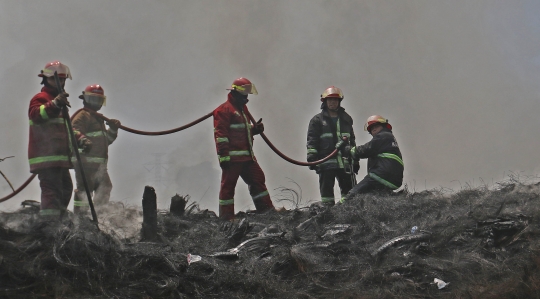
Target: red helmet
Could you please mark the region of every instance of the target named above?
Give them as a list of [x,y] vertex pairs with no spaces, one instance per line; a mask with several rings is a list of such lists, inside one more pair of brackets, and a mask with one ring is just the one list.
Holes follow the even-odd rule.
[[386,127],[391,130],[392,128],[392,126],[388,123],[388,119],[386,119],[383,117],[379,115],[373,115],[369,117],[368,118],[364,127],[364,131],[366,131],[370,132],[372,126],[379,123],[382,124],[386,124]]
[[231,88],[226,89],[229,90],[235,90],[239,92],[244,95],[252,94],[256,95],[258,94],[257,90],[255,86],[251,81],[246,78],[241,77],[234,80],[231,86]]
[[55,71],[57,72],[59,77],[62,78],[67,78],[72,79],[69,67],[67,65],[63,64],[59,61],[53,61],[48,63],[47,63],[43,69],[40,74],[37,75],[40,77],[53,77]]
[[99,105],[105,106],[106,102],[106,96],[104,95],[104,91],[100,84],[93,84],[92,85],[88,85],[79,97],[79,98],[84,99],[84,101],[90,104]]
[[343,93],[342,93],[341,89],[334,86],[329,86],[321,95],[321,102],[328,98],[338,98],[342,100],[344,99]]

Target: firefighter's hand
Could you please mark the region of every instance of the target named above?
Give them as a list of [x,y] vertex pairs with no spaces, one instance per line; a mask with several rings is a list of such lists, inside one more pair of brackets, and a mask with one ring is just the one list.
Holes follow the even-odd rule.
[[264,132],[264,124],[262,122],[262,117],[254,126],[254,130],[253,134],[256,135],[254,134],[259,134]]
[[353,171],[355,174],[359,174],[358,173],[360,169],[360,164],[358,163],[354,163],[353,166]]
[[220,163],[220,167],[224,170],[229,168],[230,166],[230,161],[224,161]]
[[87,139],[83,139],[82,144],[82,150],[84,153],[88,153],[91,149],[92,148],[92,144],[91,140]]
[[54,98],[53,102],[56,107],[61,108],[65,106],[71,107],[67,97],[69,97],[69,94],[65,92],[62,92]]
[[341,148],[341,153],[342,157],[347,158],[351,157],[350,156],[351,149],[352,147],[348,145]]
[[309,166],[310,171],[311,170],[314,170],[317,174],[319,173],[319,169],[318,165],[313,165]]
[[107,123],[107,124],[110,128],[111,129],[116,131],[121,126],[121,122],[119,120],[115,119],[110,119]]

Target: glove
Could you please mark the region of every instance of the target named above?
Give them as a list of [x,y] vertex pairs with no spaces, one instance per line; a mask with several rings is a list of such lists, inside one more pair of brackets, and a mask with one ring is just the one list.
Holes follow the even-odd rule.
[[81,146],[83,153],[87,153],[91,150],[92,146],[92,144],[91,140],[87,139],[83,139],[82,142]]
[[115,131],[121,126],[121,122],[119,120],[115,119],[110,119],[107,123],[107,124],[110,128],[111,129]]
[[319,165],[313,165],[309,166],[310,171],[311,170],[314,170],[318,175],[320,171],[320,170],[318,166]]
[[253,132],[254,136],[255,134],[259,134],[263,132],[264,130],[264,124],[262,122],[262,117],[258,122],[254,124]]
[[336,149],[341,149],[348,143],[346,142],[347,141],[341,140],[337,142],[335,146]]
[[230,166],[230,161],[224,161],[220,163],[220,167],[224,170],[229,168]]
[[341,153],[342,157],[346,158],[350,158],[350,154],[352,146],[348,145],[346,146],[341,149]]
[[358,163],[354,163],[353,166],[353,171],[355,174],[359,174],[358,173],[360,169],[360,164]]
[[62,92],[53,99],[53,103],[56,107],[61,108],[65,106],[71,107],[69,102],[67,98],[69,95],[68,93],[64,92]]

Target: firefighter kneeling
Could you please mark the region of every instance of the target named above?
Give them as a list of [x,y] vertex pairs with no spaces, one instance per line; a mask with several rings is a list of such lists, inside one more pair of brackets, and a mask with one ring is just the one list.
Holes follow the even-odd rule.
[[393,190],[397,189],[402,185],[404,166],[401,153],[397,142],[392,132],[392,127],[388,122],[388,120],[379,115],[374,115],[369,117],[363,129],[373,136],[372,140],[365,144],[360,146],[345,146],[342,150],[342,155],[346,157],[351,157],[355,160],[366,158],[368,159],[368,173],[365,178],[350,190],[345,200],[349,200],[357,194],[383,190]]
[[[73,129],[79,132],[81,136],[79,143],[81,150],[81,157],[90,193],[94,193],[93,198],[93,202],[97,205],[102,205],[109,202],[112,185],[107,169],[108,155],[108,147],[117,137],[117,132],[121,122],[112,118],[108,123],[109,129],[106,128],[103,120],[92,113],[92,111],[99,111],[106,103],[106,98],[103,88],[97,84],[87,86],[79,97],[83,100],[84,108],[77,111],[72,118]],[[87,213],[89,205],[80,170],[76,163],[75,169],[77,190],[75,190],[74,201],[74,213]]]

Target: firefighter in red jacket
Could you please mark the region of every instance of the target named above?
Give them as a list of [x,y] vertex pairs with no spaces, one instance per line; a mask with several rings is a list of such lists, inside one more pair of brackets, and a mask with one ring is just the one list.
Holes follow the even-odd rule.
[[219,216],[224,219],[229,220],[234,218],[234,194],[237,181],[240,175],[247,185],[257,211],[261,213],[274,209],[272,202],[265,184],[265,176],[256,159],[253,150],[253,136],[263,132],[264,126],[260,121],[254,125],[250,124],[247,106],[248,94],[258,94],[255,86],[247,78],[239,78],[233,81],[227,101],[214,110],[213,114],[214,122],[214,134],[217,152],[222,173],[221,186],[219,196]]
[[[41,91],[33,97],[30,103],[28,113],[30,126],[29,131],[29,141],[28,152],[30,171],[37,174],[40,181],[41,192],[41,204],[40,215],[59,217],[64,214],[69,203],[73,189],[73,185],[69,171],[73,166],[70,160],[71,152],[70,138],[65,121],[62,116],[62,108],[69,105],[68,94],[57,90],[53,72],[57,71],[61,84],[63,88],[67,78],[71,79],[70,69],[59,61],[54,61],[47,64],[38,76],[43,78],[41,82],[44,86]],[[76,134],[76,138],[81,137]]]
[[[94,84],[86,87],[79,98],[83,100],[84,108],[76,111],[72,117],[72,121],[73,129],[77,131],[81,134],[81,139],[92,144],[91,149],[80,155],[83,165],[90,193],[94,193],[93,198],[93,202],[97,205],[102,205],[109,202],[112,185],[107,169],[108,153],[108,147],[117,137],[118,128],[121,122],[112,118],[108,123],[109,129],[106,128],[103,120],[92,114],[92,111],[97,112],[106,104],[106,99],[103,88],[98,84]],[[74,210],[77,214],[88,210],[89,205],[80,170],[78,165],[75,165],[76,184],[77,188],[74,193]],[[75,164],[75,156],[72,159]]]

